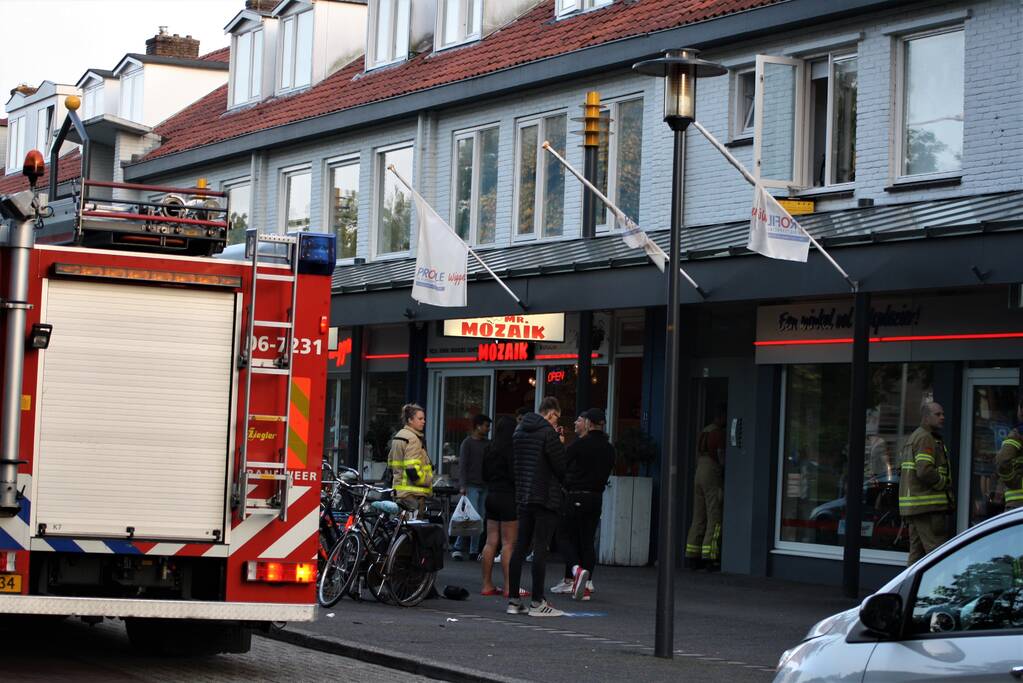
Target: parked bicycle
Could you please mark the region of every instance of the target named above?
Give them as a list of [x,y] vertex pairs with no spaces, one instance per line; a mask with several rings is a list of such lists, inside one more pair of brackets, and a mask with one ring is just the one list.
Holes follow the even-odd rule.
[[365,484],[341,484],[341,486],[360,491],[361,498],[346,522],[344,534],[332,550],[318,579],[318,601],[325,607],[334,606],[346,592],[358,597],[365,586],[378,601],[405,606],[416,606],[426,597],[434,583],[441,558],[435,556],[443,553],[443,531],[439,526],[414,518],[414,512],[400,500],[390,500],[394,491]]
[[329,554],[344,534],[343,521],[347,519],[354,507],[354,501],[350,492],[351,486],[359,481],[358,472],[354,469],[342,467],[336,475],[328,462],[324,460],[321,494],[319,524],[318,569],[321,574]]

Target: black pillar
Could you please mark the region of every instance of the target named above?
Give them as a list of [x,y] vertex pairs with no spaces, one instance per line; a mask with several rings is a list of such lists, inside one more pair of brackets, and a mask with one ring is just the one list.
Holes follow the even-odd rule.
[[849,422],[849,447],[846,495],[845,538],[843,576],[843,593],[853,599],[859,597],[862,506],[862,494],[864,475],[867,390],[869,375],[869,341],[870,295],[859,291],[855,297],[854,332],[851,372],[851,388]]
[[350,392],[349,403],[347,407],[348,416],[347,457],[345,465],[352,468],[357,468],[362,447],[361,432],[361,422],[364,373],[364,327],[360,325],[352,327],[351,334],[352,344],[349,359],[351,372],[350,377]]
[[583,410],[591,409],[591,389],[592,349],[591,344],[593,321],[593,311],[581,311],[579,315],[579,330],[577,367],[578,369],[576,391],[576,415]]
[[[576,414],[591,407],[591,373],[592,365],[591,354],[592,350],[591,345],[593,315],[592,311],[583,311],[579,315],[576,398]],[[582,238],[591,239],[596,235],[596,219],[598,199],[592,190],[584,186],[583,195],[583,205]],[[586,133],[584,140],[584,178],[596,186],[599,144],[599,139],[597,135]],[[594,92],[588,94],[584,112],[597,115],[591,118],[594,126],[599,126],[599,96]]]
[[412,403],[416,403],[427,410],[427,370],[425,361],[428,345],[428,328],[426,323],[412,321],[409,325],[409,355],[407,364],[406,385],[406,401]]

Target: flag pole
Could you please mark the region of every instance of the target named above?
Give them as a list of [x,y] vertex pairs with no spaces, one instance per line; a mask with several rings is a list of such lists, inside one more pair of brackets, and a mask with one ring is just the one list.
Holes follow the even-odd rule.
[[[544,141],[542,147],[551,154],[582,183],[586,187],[596,196],[624,223],[625,215],[617,206],[588,180],[581,174],[558,153],[552,147],[548,141]],[[681,274],[694,289],[705,299],[707,294],[697,282],[680,266],[679,270]],[[669,256],[656,244],[658,250],[667,262]]]
[[[479,263],[513,299],[521,308],[524,312],[528,310],[526,305],[482,259],[467,243],[466,246],[468,252],[473,255]],[[397,170],[393,164],[386,166],[410,192],[418,196],[424,203],[429,204]],[[441,221],[449,231],[461,240],[462,238],[448,225],[446,221]]]
[[[698,121],[693,121],[692,125],[704,136],[713,147],[719,151],[732,166],[738,170],[745,180],[755,187],[758,183],[756,179],[730,151],[719,141]],[[802,225],[796,221],[802,231],[814,246],[828,261],[846,281],[854,292],[858,292],[858,283],[852,279],[849,275]]]

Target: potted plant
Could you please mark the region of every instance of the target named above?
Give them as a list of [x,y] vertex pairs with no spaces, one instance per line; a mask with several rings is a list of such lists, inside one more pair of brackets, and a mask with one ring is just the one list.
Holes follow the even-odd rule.
[[614,442],[616,452],[615,475],[611,476],[603,497],[602,520],[600,531],[599,560],[602,564],[630,566],[641,566],[647,564],[649,557],[649,545],[652,505],[652,477],[636,475],[659,455],[659,446],[646,432],[638,428],[630,428],[623,431]]
[[646,432],[637,427],[632,427],[625,430],[614,442],[616,453],[615,474],[619,476],[636,476],[643,467],[654,461],[659,451],[657,444]]

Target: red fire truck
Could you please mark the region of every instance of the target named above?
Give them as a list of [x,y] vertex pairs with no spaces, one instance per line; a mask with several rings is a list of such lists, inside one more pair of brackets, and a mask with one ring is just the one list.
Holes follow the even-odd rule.
[[[252,630],[274,622],[313,620],[331,273],[334,265],[334,236],[321,234],[262,235],[248,231],[245,261],[210,257],[226,245],[229,211],[225,194],[205,188],[156,187],[90,180],[88,134],[72,109],[53,149],[66,138],[81,142],[83,173],[67,196],[57,196],[57,155],[52,154],[48,204],[32,190],[0,198],[0,293],[4,334],[0,423],[0,615],[45,615],[124,619],[133,644],[187,652],[247,652]],[[33,151],[26,161],[25,175],[32,181],[44,174],[42,155]]]

